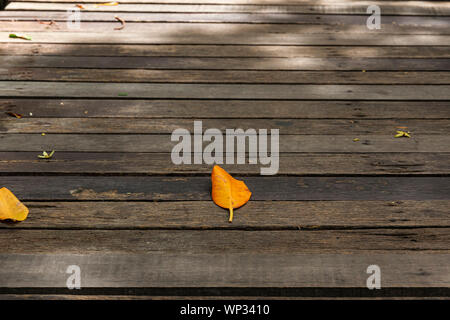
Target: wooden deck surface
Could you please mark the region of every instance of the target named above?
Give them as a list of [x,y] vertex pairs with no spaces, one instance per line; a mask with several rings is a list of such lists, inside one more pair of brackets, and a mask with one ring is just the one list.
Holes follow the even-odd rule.
[[[96,6],[94,0],[12,0],[0,14],[0,187],[10,188],[30,209],[29,219],[21,223],[0,223],[0,298],[97,298],[262,297],[293,298],[316,297],[450,297],[450,1],[245,0],[122,0],[118,6]],[[259,165],[223,165],[228,172],[245,181],[253,193],[250,202],[236,211],[233,223],[228,223],[228,213],[211,202],[210,164],[176,165],[171,162],[171,133],[178,128],[193,130],[194,120],[203,120],[203,128],[280,129],[280,170],[276,176],[260,176]],[[373,3],[381,7],[381,30],[368,30],[366,8]],[[382,290],[368,290],[366,285],[368,265],[380,266]],[[68,265],[80,265],[82,290],[66,289]],[[80,31],[67,28],[68,11],[77,4],[82,4]],[[393,138],[399,127],[411,131],[411,138]],[[36,158],[44,150],[57,152],[50,161]],[[9,39],[10,33],[29,36],[33,40]],[[7,115],[8,111],[23,115],[21,120]],[[122,25],[115,16],[127,22],[122,30],[114,30]]]

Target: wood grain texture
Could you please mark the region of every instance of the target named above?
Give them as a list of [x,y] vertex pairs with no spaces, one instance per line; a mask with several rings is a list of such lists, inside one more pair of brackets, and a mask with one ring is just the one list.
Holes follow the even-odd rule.
[[[395,134],[398,128],[411,131],[415,135],[447,135],[450,131],[450,120],[385,120],[381,119],[373,120],[355,120],[301,119],[297,120],[291,119],[195,119],[202,122],[203,128],[216,128],[225,134],[227,128],[240,128],[244,130],[264,128],[268,130],[273,129],[279,129],[281,135],[385,135],[389,133]],[[117,118],[39,118],[27,117],[19,120],[9,116],[1,115],[0,133],[56,133],[93,134],[97,133],[128,134],[172,134],[176,129],[184,128],[194,133],[194,122],[190,119],[133,119],[133,120]]]
[[[116,22],[83,22],[82,29],[79,31],[84,33],[95,32],[107,32],[122,33],[157,32],[161,35],[169,35],[178,33],[193,34],[201,34],[205,36],[221,36],[225,34],[244,34],[261,36],[265,34],[267,35],[278,34],[281,36],[292,36],[296,34],[339,34],[343,33],[382,34],[427,34],[446,35],[450,34],[449,30],[440,26],[416,26],[392,24],[384,24],[382,28],[373,31],[369,30],[365,24],[334,25],[320,24],[245,24],[223,23],[203,23],[199,22],[195,23],[146,23],[132,22],[126,23],[126,27],[120,30],[114,29],[122,24],[116,20]],[[21,32],[39,31],[58,32],[75,31],[68,24],[53,22],[51,25],[47,23],[39,23],[36,21],[3,21],[0,27],[0,31]]]
[[212,118],[219,119],[223,118],[236,119],[264,118],[305,119],[450,119],[450,111],[447,101],[306,101],[291,101],[213,100],[154,100],[150,99],[142,100],[128,100],[106,99],[98,100],[74,99],[26,99],[22,98],[8,99],[2,98],[0,102],[0,117],[5,118],[4,112],[15,112],[27,117],[32,113],[32,117],[39,118],[134,118],[138,115],[139,119],[152,118],[179,118],[183,119]]
[[[209,13],[213,12],[248,13],[297,13],[320,14],[366,14],[367,7],[372,3],[366,1],[362,3],[343,3],[339,5],[315,5],[311,2],[306,5],[291,5],[287,6],[279,5],[274,6],[250,5],[244,5],[201,4],[197,5],[193,4],[121,4],[118,6],[103,6],[99,8],[94,5],[86,5],[83,11],[124,12],[204,12]],[[431,5],[416,4],[405,1],[400,3],[392,2],[382,2],[378,4],[382,9],[384,14],[391,15],[417,15],[450,16],[450,6],[446,3],[436,2]],[[74,5],[69,3],[46,3],[24,2],[12,2],[5,10],[50,11],[64,11],[74,8]]]
[[450,43],[450,35],[396,35],[374,34],[369,37],[365,34],[309,34],[305,35],[299,34],[282,36],[281,38],[279,34],[270,34],[258,35],[257,33],[249,35],[235,33],[225,34],[221,36],[204,34],[195,34],[175,33],[161,34],[158,32],[145,32],[135,33],[132,38],[127,33],[99,32],[84,33],[78,32],[30,32],[25,34],[33,40],[26,40],[9,38],[9,32],[0,32],[0,43],[18,43],[22,42],[33,43],[111,44],[198,44],[257,45],[338,45],[354,46],[356,45],[373,46],[432,46],[441,45],[448,46]]
[[[198,69],[217,70],[302,70],[318,71],[323,70],[329,71],[344,70],[361,71],[450,71],[450,59],[383,59],[373,58],[369,59],[359,58],[251,58],[204,58],[158,57],[67,57],[45,56],[0,56],[0,67],[7,68],[19,68],[25,66],[32,68],[68,68],[113,69],[119,76],[121,71],[116,69],[183,69],[194,70]],[[95,70],[91,70],[92,74],[95,77]],[[439,78],[439,73],[434,76]]]
[[[317,1],[309,0],[221,0],[146,0],[124,0],[120,3],[129,4],[143,4],[147,3],[156,4],[231,4],[229,5],[238,4],[261,5],[299,5],[308,6],[312,4],[317,4]],[[379,5],[395,5],[404,4],[412,6],[423,5],[432,7],[436,4],[442,4],[440,0],[422,2],[399,0],[384,0],[370,1],[352,0],[351,2],[362,5],[369,5],[373,3]],[[35,2],[58,3],[93,3],[95,4],[100,3],[96,0],[83,0],[79,1],[69,0],[12,0],[9,2]],[[334,5],[338,5],[349,2],[345,0],[320,0],[321,4]]]
[[[222,70],[166,70],[121,69],[119,72],[115,69],[61,68],[14,68],[0,68],[0,80],[31,81],[42,81],[99,82],[160,83],[246,83],[273,84],[450,84],[450,72],[418,72],[412,71],[404,72],[352,71],[339,72],[327,71],[284,71]],[[400,65],[395,69],[402,69]],[[416,64],[415,67],[424,67]]]
[[[187,257],[202,254],[207,256],[209,262],[203,261],[202,264],[207,268],[215,258],[225,257],[229,254],[241,258],[247,255],[259,257],[266,255],[274,262],[274,256],[285,257],[297,254],[329,254],[333,253],[343,254],[376,252],[381,253],[392,253],[395,257],[415,251],[448,254],[449,228],[422,228],[406,230],[386,229],[361,230],[275,231],[208,230],[20,230],[4,229],[0,234],[0,240],[5,244],[1,254],[68,254],[72,255],[89,254],[125,254],[130,255],[155,254],[154,260],[172,256],[181,259],[180,263],[174,264],[167,271],[174,273],[176,266],[182,264]],[[263,277],[261,286],[270,286],[271,277]],[[6,274],[0,278],[11,285]],[[14,268],[1,268],[7,272],[13,273]],[[193,277],[188,277],[186,281],[193,282]],[[268,271],[267,264],[261,271]],[[362,272],[366,272],[368,263]],[[231,264],[222,264],[229,268]]]
[[[122,152],[126,153],[149,152],[171,153],[173,148],[178,142],[172,142],[170,135],[120,134],[48,134],[44,136],[37,134],[0,134],[0,151],[34,151],[39,153],[43,150],[56,150],[60,152]],[[450,152],[450,135],[416,135],[412,138],[394,138],[394,129],[391,135],[358,135],[359,141],[355,142],[355,135],[282,135],[279,141],[279,152],[284,153],[345,153],[349,152],[366,153],[395,152],[399,153],[424,152]],[[210,143],[203,142],[203,148]]]
[[[31,209],[28,219],[22,223],[0,222],[0,298],[75,298],[66,286],[68,264],[82,267],[82,290],[76,292],[76,298],[161,298],[179,297],[374,298],[449,298],[450,220],[450,108],[450,6],[449,2],[308,0],[125,0],[117,6],[94,8],[94,0],[19,0],[0,13],[0,187],[7,187]],[[269,165],[222,165],[232,175],[245,182],[253,194],[250,202],[236,211],[232,225],[227,220],[228,213],[211,202],[210,164],[174,165],[170,153],[174,145],[169,136],[177,127],[192,130],[194,120],[203,120],[203,128],[280,129],[279,176],[260,176],[260,169]],[[367,266],[375,264],[382,268],[382,290],[366,290]],[[73,9],[77,3],[84,3],[81,30],[68,30],[66,9]],[[378,4],[382,11],[382,29],[369,31],[366,27],[368,5]],[[412,138],[393,138],[398,127],[412,132]],[[38,159],[43,150],[56,152],[51,160]],[[32,41],[9,38],[10,33],[32,36]],[[117,30],[116,15],[127,22],[124,30]],[[8,116],[8,112],[23,114],[21,119]],[[50,26],[39,21],[54,21]]]
[[[10,189],[19,198],[25,201],[90,200],[111,200],[128,201],[132,200],[173,201],[211,201],[210,190],[211,186],[210,177],[144,176],[6,176],[2,178],[2,184]],[[293,177],[247,177],[237,176],[238,179],[244,179],[246,184],[252,192],[252,201],[295,201],[306,200],[310,201],[319,200],[327,201],[344,200],[381,200],[386,201],[409,200],[450,200],[450,178],[446,177]],[[217,208],[217,214],[224,214],[223,210]]]
[[[1,152],[0,173],[9,175],[14,174],[92,174],[103,175],[107,174],[166,175],[199,175],[210,176],[211,166],[205,164],[175,165],[171,162],[169,154],[151,153],[95,153],[63,152],[57,151],[49,162],[37,159],[37,152]],[[294,154],[282,153],[279,157],[279,175],[375,175],[448,175],[450,171],[450,153],[351,153],[347,154],[331,153],[298,153]],[[248,164],[233,165],[220,165],[231,174],[260,175],[260,167]]]
[[223,84],[162,84],[154,83],[150,84],[144,83],[137,84],[133,83],[105,83],[95,86],[89,83],[71,82],[52,82],[0,81],[0,97],[26,97],[91,98],[147,98],[170,99],[252,99],[256,100],[269,99],[275,99],[292,100],[296,99],[309,100],[435,100],[450,100],[450,85],[436,85],[432,86],[422,85],[293,85]]
[[[186,253],[177,249],[165,255],[151,250],[152,245],[141,255],[108,253],[103,255],[97,253],[73,255],[62,253],[63,249],[57,249],[56,254],[24,254],[0,255],[2,293],[46,292],[52,294],[74,294],[65,287],[68,276],[65,271],[69,265],[79,265],[82,271],[81,288],[77,294],[111,294],[157,295],[185,295],[189,293],[199,296],[207,295],[235,295],[276,296],[304,296],[308,293],[313,296],[352,295],[352,291],[367,296],[378,296],[366,289],[367,266],[376,263],[383,271],[383,290],[371,290],[381,292],[396,288],[403,288],[403,294],[398,290],[397,295],[431,294],[435,295],[440,291],[445,294],[448,283],[448,264],[450,255],[407,252],[403,253],[381,251],[367,255],[362,249],[352,254],[326,253],[318,255],[298,250],[301,245],[292,244],[297,250],[276,253],[260,249],[261,253],[247,253],[246,247],[254,247],[254,245],[240,245],[239,249],[227,249],[223,254],[215,253],[214,246],[221,239],[219,231],[210,233],[203,232],[208,242],[213,234],[219,235],[216,240],[209,244],[210,249],[203,253],[199,253],[194,248],[198,245],[196,235],[185,232],[183,237],[187,240],[180,248],[190,247]],[[164,238],[165,246],[174,245],[173,241],[165,239],[163,234],[146,232],[133,240],[157,240],[155,238]],[[247,236],[256,244],[269,243],[260,237],[271,233],[267,240],[272,240],[277,233],[253,232]],[[64,231],[74,237],[96,234],[91,232]],[[315,236],[310,232],[301,237],[297,234],[294,239],[300,241]],[[410,235],[399,244],[413,239],[415,235]],[[241,232],[233,235],[239,237],[249,232]],[[33,234],[32,230],[15,234]],[[101,242],[106,234],[98,233]],[[173,232],[175,240],[181,242],[177,234]],[[63,289],[52,293],[51,288]],[[436,290],[416,290],[419,288],[427,288]],[[55,241],[59,242],[60,238],[57,234]],[[395,290],[391,290],[387,295],[392,295]],[[52,236],[52,232],[46,232],[47,236]],[[393,241],[388,239],[386,245]],[[316,292],[310,288],[318,288]],[[346,290],[332,290],[341,288]]]
[[[260,5],[297,5],[308,6],[312,4],[317,4],[317,1],[309,0],[124,0],[120,3],[127,4],[184,4],[228,4],[232,5],[237,4]],[[399,0],[384,0],[370,1],[352,0],[353,3],[363,5],[377,4],[378,5],[396,5],[405,4],[411,6],[423,5],[432,7],[436,4],[442,4],[440,0],[422,2]],[[10,2],[28,2],[65,3],[93,3],[95,4],[100,3],[96,0],[83,0],[79,1],[69,0],[11,0]],[[345,0],[320,0],[321,4],[334,5],[338,5],[349,2]]]
[[[170,135],[120,134],[48,134],[44,136],[37,134],[0,134],[0,151],[34,151],[40,153],[44,150],[56,150],[60,152],[121,152],[125,153],[148,152],[171,153],[173,148],[178,142],[172,142]],[[424,152],[450,152],[450,135],[416,135],[412,138],[394,138],[395,129],[391,135],[358,135],[359,141],[355,142],[355,135],[284,135],[279,138],[279,152],[284,153],[346,153],[350,152],[365,153],[395,152],[399,153]],[[203,148],[210,143],[203,142]]]
[[232,225],[226,220],[227,212],[218,208],[212,201],[145,202],[89,202],[24,202],[30,210],[29,219],[20,223],[0,223],[0,229],[90,229],[94,230],[137,229],[197,229],[201,230],[212,229],[282,230],[303,230],[401,228],[450,227],[450,218],[448,214],[449,200],[419,201],[407,201],[252,201],[238,210]]
[[[312,24],[345,25],[349,24],[354,25],[365,25],[367,20],[367,14],[357,15],[300,14],[292,13],[182,13],[153,13],[131,12],[121,12],[120,17],[128,22],[186,22],[197,23],[201,22],[208,23],[243,23],[247,24],[254,23],[287,24]],[[450,18],[441,16],[396,16],[384,15],[382,22],[382,26],[396,24],[400,26],[408,25],[414,27],[419,26],[424,28],[433,27],[438,27],[447,28],[450,24]],[[67,21],[69,18],[65,11],[33,11],[9,10],[0,13],[0,20],[7,21],[36,21],[36,19],[44,21]],[[114,17],[117,14],[113,12],[84,12],[81,16],[81,22],[118,22]]]
[[0,55],[13,56],[33,55],[54,56],[74,56],[93,57],[97,56],[106,57],[112,56],[127,57],[252,57],[256,58],[260,57],[303,58],[408,58],[450,58],[450,52],[446,46],[337,46],[272,46],[268,45],[262,46],[254,45],[250,46],[238,45],[141,45],[101,44],[37,44],[20,42],[22,43],[3,43],[0,49]]

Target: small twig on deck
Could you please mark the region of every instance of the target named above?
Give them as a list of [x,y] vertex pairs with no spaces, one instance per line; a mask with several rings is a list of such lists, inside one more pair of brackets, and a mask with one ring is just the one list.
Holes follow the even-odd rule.
[[124,20],[121,18],[117,16],[114,16],[115,19],[119,21],[122,25],[119,27],[114,28],[114,30],[121,30],[125,27],[126,23],[125,20]]

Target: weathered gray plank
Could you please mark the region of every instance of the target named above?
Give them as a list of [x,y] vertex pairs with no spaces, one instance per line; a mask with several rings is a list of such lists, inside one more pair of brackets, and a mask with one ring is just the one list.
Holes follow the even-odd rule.
[[[143,4],[147,3],[154,4],[229,4],[231,5],[236,4],[263,5],[309,5],[318,3],[312,0],[221,0],[147,0],[124,0],[120,3],[127,4]],[[422,4],[431,7],[436,4],[439,4],[440,0],[422,2],[399,0],[381,0],[371,1],[351,0],[351,2],[369,6],[370,4],[385,5],[405,4],[411,6],[415,6]],[[9,2],[36,2],[59,3],[91,3],[98,4],[98,0],[83,0],[79,1],[69,0],[12,0]],[[334,5],[338,5],[344,3],[348,3],[348,1],[342,0],[321,0],[321,4]]]
[[[99,57],[35,56],[0,56],[0,67],[7,68],[34,67],[45,68],[77,68],[114,69],[118,77],[123,73],[116,69],[185,69],[251,70],[325,70],[332,71],[337,70],[380,71],[418,71],[422,70],[431,71],[450,71],[450,59],[401,59],[387,58],[383,59],[373,58],[368,59],[362,58],[247,58],[230,58],[194,57],[190,58],[182,57]],[[93,77],[99,72],[92,70]],[[9,72],[14,73],[14,68]],[[436,74],[436,78],[440,75]]]
[[[436,34],[441,35],[450,34],[448,29],[441,26],[416,26],[392,24],[384,24],[382,28],[374,30],[369,30],[365,24],[353,25],[335,25],[331,26],[326,24],[254,24],[206,23],[146,23],[132,22],[126,23],[126,27],[119,30],[115,28],[121,27],[121,23],[116,20],[115,22],[83,22],[82,29],[79,31],[84,33],[95,32],[136,33],[145,32],[157,32],[161,35],[169,36],[176,33],[191,34],[201,34],[218,37],[227,34],[236,34],[237,29],[240,34],[250,34],[260,36],[264,34],[270,35],[275,33],[282,37],[298,34],[338,34],[342,33],[387,34]],[[0,31],[19,32],[41,31],[58,32],[75,31],[66,23],[50,22],[47,19],[40,23],[37,21],[3,21],[0,27]]]
[[[211,186],[210,177],[178,177],[156,176],[4,176],[2,180],[2,185],[7,187],[21,199],[25,201],[90,200],[118,200],[125,201],[130,200],[205,201],[211,200],[210,190]],[[322,200],[326,201],[341,200],[381,200],[386,201],[409,200],[450,200],[450,177],[275,177],[237,177],[243,179],[252,193],[251,201],[279,201]],[[215,211],[218,215],[227,213],[217,206]]]
[[[156,175],[166,174],[191,175],[210,175],[211,167],[205,164],[175,165],[171,162],[169,154],[147,153],[95,153],[63,152],[57,151],[51,161],[41,161],[37,159],[37,152],[2,152],[0,162],[0,172],[11,174],[37,173],[44,174],[127,174]],[[341,154],[337,153],[325,154],[304,153],[290,154],[282,153],[279,157],[279,169],[278,174],[291,175],[400,175],[423,175],[436,174],[445,175],[450,173],[450,153],[357,153]],[[238,165],[223,165],[221,166],[231,174],[260,174],[260,167],[248,164]]]
[[[238,4],[261,5],[310,5],[318,3],[312,0],[221,0],[147,0],[124,0],[120,3],[127,4],[183,4],[231,4],[229,5]],[[432,7],[436,4],[439,4],[440,0],[422,2],[418,3],[417,1],[391,0],[382,0],[370,1],[352,0],[353,3],[370,6],[370,4],[385,5],[405,4],[411,6],[416,6],[420,4]],[[98,4],[99,0],[83,0],[79,1],[69,0],[12,0],[9,2],[35,2],[58,3],[91,3]],[[344,0],[321,0],[321,4],[333,5],[337,5],[348,2]]]
[[[153,13],[131,12],[121,12],[120,17],[128,22],[192,22],[196,23],[200,22],[229,23],[261,23],[284,24],[323,24],[340,25],[344,24],[361,25],[365,25],[368,17],[368,14],[360,15],[331,15],[309,14],[277,13]],[[382,27],[393,24],[425,27],[446,27],[450,26],[450,18],[441,16],[394,16],[384,15],[382,21]],[[30,21],[43,20],[66,21],[70,18],[65,11],[17,11],[9,10],[0,13],[0,20]],[[81,16],[81,22],[91,21],[96,22],[105,21],[116,22],[115,16],[116,12],[84,12]]]
[[[202,12],[210,13],[214,12],[251,13],[255,12],[264,13],[297,13],[320,14],[366,14],[367,8],[371,3],[367,1],[362,3],[344,3],[337,5],[314,5],[311,3],[303,5],[291,5],[287,6],[279,5],[274,6],[252,5],[224,5],[218,4],[214,5],[204,4],[131,4],[121,4],[117,6],[106,6],[96,7],[95,5],[85,4],[83,11],[126,12]],[[421,3],[417,4],[406,2],[380,2],[379,5],[382,9],[383,13],[389,15],[419,15],[450,16],[450,7],[448,3],[436,2],[431,5],[425,5]],[[13,2],[5,9],[10,10],[45,11],[64,11],[74,8],[74,5],[69,3],[46,3],[24,2]]]
[[[42,150],[55,150],[61,152],[133,152],[157,152],[170,153],[177,142],[171,142],[171,135],[107,134],[48,134],[44,136],[40,134],[0,134],[0,151],[29,151],[42,152]],[[304,153],[316,152],[321,153],[341,153],[352,152],[363,153],[396,152],[400,153],[421,152],[450,152],[450,135],[416,135],[411,138],[394,138],[395,131],[390,135],[282,135],[279,140],[279,152]],[[204,142],[203,147],[210,143]],[[359,141],[352,141],[357,137]]]
[[[419,135],[431,135],[435,134],[444,135],[450,133],[450,120],[385,120],[381,119],[373,120],[353,120],[303,119],[299,120],[274,118],[272,119],[196,119],[202,122],[204,128],[216,128],[224,132],[227,128],[256,129],[260,128],[271,129],[279,129],[281,135],[291,135],[295,134],[306,135],[346,135],[350,134],[359,135],[384,135],[390,132],[395,135],[397,129],[407,130]],[[178,128],[185,128],[191,132],[194,132],[194,122],[190,119],[137,119],[105,118],[37,118],[29,117],[18,120],[5,114],[0,116],[0,133],[111,133],[118,134],[122,133],[145,134],[170,134]]]
[[253,118],[326,119],[443,119],[450,119],[450,109],[447,101],[432,101],[422,102],[410,101],[406,102],[394,101],[287,101],[201,100],[120,100],[46,99],[19,99],[0,99],[0,111],[3,117],[3,112],[13,112],[21,114],[26,118],[31,112],[33,117],[49,118],[53,117],[62,118],[71,117],[94,118],[137,118],[169,118],[201,119],[212,118],[227,118],[240,119]]
[[[179,262],[166,269],[169,273],[179,272],[177,267],[194,271],[199,267],[187,268],[183,262],[187,257],[202,254],[210,259],[201,263],[206,268],[213,266],[214,257],[222,256],[222,266],[232,267],[223,260],[229,255],[242,258],[246,255],[260,257],[271,257],[271,263],[268,261],[261,266],[262,270],[269,271],[273,265],[283,265],[281,260],[275,259],[304,253],[338,254],[334,261],[342,254],[359,253],[392,253],[391,258],[399,257],[399,253],[404,254],[413,253],[407,251],[421,251],[446,253],[448,258],[448,243],[450,235],[450,228],[420,228],[407,230],[395,229],[347,230],[327,230],[305,231],[298,230],[270,231],[210,230],[19,230],[5,229],[0,232],[0,240],[4,244],[1,250],[2,256],[1,263],[13,263],[14,259],[6,260],[7,254],[72,254],[75,261],[78,255],[91,254],[128,254],[129,265],[133,265],[131,256],[151,254],[156,261],[164,257],[179,257]],[[4,285],[15,286],[6,275],[12,273],[17,274],[17,268],[0,268],[5,274],[0,278]],[[255,281],[252,285],[270,286],[264,276],[260,281]],[[367,278],[366,270],[372,261],[362,271]],[[186,277],[186,281],[192,281],[192,277]],[[230,278],[225,273],[220,277]],[[35,277],[35,286],[39,283]],[[445,269],[449,268],[447,262]],[[291,272],[288,277],[292,278]],[[201,285],[197,282],[196,287]]]
[[422,85],[277,85],[239,84],[179,84],[115,83],[104,83],[94,86],[90,83],[70,82],[48,82],[0,81],[0,97],[34,97],[81,98],[138,98],[187,99],[268,99],[341,100],[450,100],[450,85],[436,85],[432,86]]
[[[81,288],[76,294],[85,294],[91,289],[98,288],[97,294],[118,293],[123,288],[122,292],[152,295],[185,295],[189,293],[196,295],[229,295],[233,296],[254,295],[304,296],[308,293],[313,296],[330,295],[330,288],[348,288],[344,295],[355,291],[364,296],[377,296],[373,291],[381,292],[394,288],[403,288],[403,295],[414,295],[414,288],[429,288],[421,293],[436,295],[440,289],[449,286],[448,267],[450,257],[448,253],[436,254],[407,252],[400,254],[396,251],[390,252],[339,254],[329,252],[321,255],[304,253],[297,249],[291,252],[275,253],[248,253],[245,247],[252,247],[259,244],[273,247],[268,240],[273,240],[276,233],[264,240],[259,238],[266,233],[242,233],[231,235],[237,238],[248,237],[248,241],[255,241],[253,245],[244,244],[225,237],[212,238],[212,234],[205,235],[203,242],[209,244],[209,250],[194,253],[179,251],[188,244],[192,247],[198,245],[187,241],[200,241],[185,231],[183,237],[174,234],[175,240],[170,239],[172,234],[149,237],[141,234],[124,238],[131,241],[142,240],[169,242],[169,246],[176,240],[180,241],[175,251],[170,253],[152,252],[153,242],[143,255],[134,255],[127,252],[122,254],[84,254],[70,255],[55,247],[57,254],[2,254],[0,262],[0,283],[3,288],[9,288],[11,293],[27,292],[26,288],[66,288],[68,265],[78,265],[81,270]],[[368,290],[366,286],[368,265],[378,264],[382,273],[382,290]],[[222,239],[231,246],[238,245],[238,250],[226,249],[222,252],[210,253],[215,245],[224,246],[217,241]],[[47,231],[42,237],[31,237],[36,240],[36,246],[41,247],[38,241],[42,239],[47,244],[48,240],[43,237],[54,237],[55,242],[60,243],[60,236]],[[397,241],[385,239],[390,244],[396,242],[403,247],[413,247],[415,244],[406,244],[414,235],[406,237],[402,240],[393,234]],[[323,234],[317,232],[315,236],[294,236],[289,247],[300,247],[303,245],[293,245],[294,239],[300,243]],[[95,234],[65,231],[64,233],[73,238],[81,237],[80,242],[84,243],[83,235],[92,238]],[[367,239],[377,247],[381,247],[375,240],[383,236],[363,236],[357,243]],[[328,290],[307,290],[306,288],[327,288]],[[337,241],[340,245],[352,238],[348,239]],[[17,236],[33,232],[17,232]],[[106,235],[98,234],[101,242]],[[75,294],[66,289],[63,294]],[[305,288],[305,290],[289,290],[295,288]],[[242,255],[238,253],[228,251],[241,251]],[[324,234],[325,242],[329,238]],[[275,289],[263,290],[268,287]],[[333,293],[339,295],[339,291]]]
[[363,58],[450,58],[450,50],[444,46],[401,46],[397,47],[393,46],[307,46],[244,46],[234,45],[230,46],[218,45],[128,45],[112,44],[108,45],[86,44],[37,44],[20,42],[22,43],[3,43],[0,49],[0,55],[33,55],[56,56],[100,56],[104,57],[113,56],[136,57],[180,57],[272,57],[295,58],[301,57],[318,58],[344,57]]
[[9,38],[9,32],[0,32],[0,43],[28,42],[35,43],[56,43],[105,44],[230,44],[237,45],[241,44],[270,45],[341,45],[352,46],[356,45],[373,46],[425,46],[442,45],[446,46],[450,45],[450,35],[395,35],[387,36],[384,34],[374,34],[368,37],[367,34],[310,34],[304,35],[300,34],[280,36],[279,34],[249,34],[232,33],[219,36],[218,35],[179,33],[161,34],[158,32],[144,32],[136,33],[131,37],[125,33],[119,33],[109,32],[99,33],[93,32],[89,33],[75,32],[27,32],[26,35],[31,37],[31,41],[19,39]]
[[[61,68],[15,68],[0,68],[0,80],[31,81],[44,81],[117,82],[188,83],[238,83],[295,84],[415,84],[450,84],[450,72],[419,72],[411,71],[405,72],[351,71],[340,72],[320,71],[285,71],[211,70],[161,70],[125,69],[118,71],[114,69],[93,69],[77,68],[73,69]],[[393,68],[400,69],[402,65],[392,66]],[[413,67],[425,67],[416,63]],[[219,68],[222,65],[214,65]]]
[[24,203],[31,210],[26,221],[17,224],[1,223],[0,229],[147,229],[253,229],[278,230],[289,229],[312,230],[337,229],[423,227],[450,227],[450,217],[448,213],[450,202],[446,200],[436,201],[330,201],[266,201],[250,202],[237,211],[234,221],[230,224],[226,218],[228,213],[226,211],[220,212],[212,201],[145,202],[29,202]]

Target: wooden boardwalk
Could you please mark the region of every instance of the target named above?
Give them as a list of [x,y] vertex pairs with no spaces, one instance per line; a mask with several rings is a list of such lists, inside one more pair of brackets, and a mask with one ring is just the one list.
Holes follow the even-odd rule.
[[[0,298],[85,298],[274,297],[283,298],[324,297],[450,297],[450,2],[307,0],[125,0],[114,6],[95,6],[95,0],[12,0],[0,14],[0,186],[11,189],[30,209],[29,219],[19,224],[0,223]],[[203,121],[203,128],[280,129],[280,169],[276,176],[260,176],[260,164],[224,165],[224,169],[245,182],[253,193],[250,202],[236,211],[233,223],[228,223],[228,213],[211,202],[210,164],[174,165],[171,160],[171,133],[179,127],[192,131],[195,119]],[[367,29],[367,6],[374,4],[381,6],[381,30]],[[67,269],[71,264],[81,267],[81,290],[66,289]],[[382,290],[367,290],[368,265],[380,266]],[[81,4],[81,29],[68,28],[69,10],[75,9]],[[44,151],[56,150],[52,160],[40,160],[36,156]],[[398,129],[411,131],[411,138],[393,138]],[[9,38],[10,33],[32,37],[28,40]],[[8,112],[24,115],[19,119],[9,116]]]

